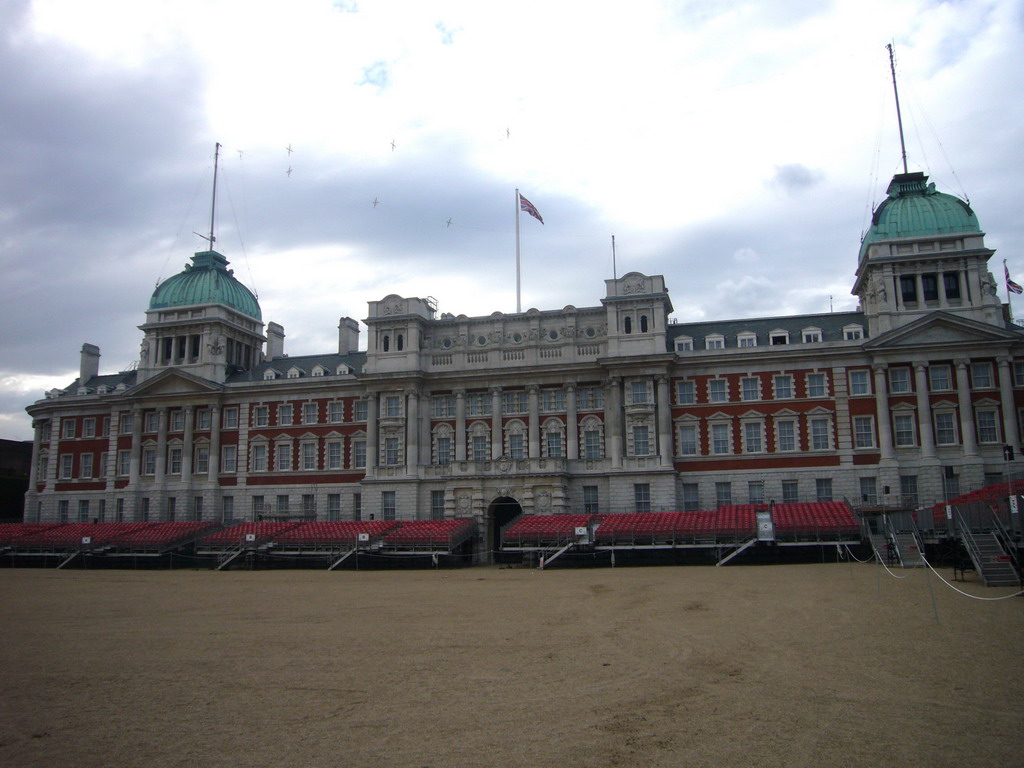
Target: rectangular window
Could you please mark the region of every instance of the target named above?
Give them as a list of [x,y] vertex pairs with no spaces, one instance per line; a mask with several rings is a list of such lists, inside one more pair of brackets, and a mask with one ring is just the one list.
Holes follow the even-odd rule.
[[899,283],[902,301],[906,304],[912,304],[917,302],[916,276],[911,275],[909,276],[900,276]]
[[343,422],[344,404],[342,401],[333,401],[328,404],[328,419],[330,423],[339,423]]
[[96,422],[95,418],[90,417],[83,419],[83,437],[89,438],[91,437],[95,437],[96,433]]
[[155,475],[156,469],[156,450],[151,448],[147,448],[142,450],[142,475],[152,476]]
[[705,337],[705,348],[709,350],[719,350],[724,348],[724,339],[719,336]]
[[143,497],[141,500],[141,507],[139,513],[139,522],[149,522],[151,501],[149,497]]
[[997,420],[997,415],[995,410],[978,410],[976,414],[978,443],[996,443],[1000,441]]
[[917,476],[907,475],[900,475],[900,482],[901,494],[903,502],[917,508],[919,502],[918,491]]
[[124,522],[124,504],[125,500],[122,496],[116,499],[115,510],[115,522]]
[[388,418],[397,418],[402,416],[402,397],[397,395],[389,395],[384,397],[384,416]]
[[327,470],[338,470],[342,468],[342,445],[341,441],[332,441],[327,443]]
[[384,439],[384,464],[387,466],[394,466],[398,464],[400,459],[399,440],[397,437],[389,437]]
[[700,510],[699,495],[699,487],[697,483],[682,483],[682,490],[683,511],[691,512]]
[[1013,379],[1015,387],[1024,387],[1024,362],[1013,362]]
[[718,455],[727,454],[731,452],[731,446],[730,425],[723,423],[716,423],[711,425],[711,441],[712,453]]
[[646,426],[633,426],[632,430],[633,442],[633,456],[646,456],[650,454],[649,437],[649,428]]
[[237,471],[237,446],[233,445],[227,445],[222,447],[222,452],[221,471],[225,473],[233,473]]
[[167,521],[172,522],[176,521],[177,501],[176,497],[172,496],[167,498],[167,510],[166,517]]
[[645,483],[640,484],[634,484],[634,497],[635,513],[651,512],[650,485]]
[[[471,394],[466,396],[467,410],[468,416],[485,416],[490,415],[491,407],[491,394]],[[580,391],[580,399],[581,403],[584,399],[583,390]],[[581,404],[579,407],[587,407]]]
[[726,482],[715,482],[716,505],[719,506],[732,505],[731,483],[726,481]]
[[222,496],[222,518],[223,522],[228,523],[234,521],[234,497],[230,496]]
[[806,378],[807,388],[807,397],[824,397],[827,395],[826,384],[826,376],[822,373],[809,373]]
[[757,339],[755,335],[748,335],[744,336],[738,336],[738,347],[743,348],[751,348],[757,346]]
[[779,452],[791,452],[797,450],[796,435],[796,422],[788,420],[786,421],[776,421],[775,425],[776,431],[776,450]]
[[947,300],[957,300],[961,298],[960,289],[959,273],[954,272],[943,273],[943,284],[945,293]]
[[829,502],[833,500],[832,489],[832,478],[818,478],[815,480],[816,488],[816,502]]
[[315,494],[303,494],[301,497],[301,507],[303,515],[308,517],[315,515]]
[[799,499],[799,481],[795,480],[783,480],[781,484],[782,488],[782,501],[785,503],[796,503]]
[[224,409],[222,413],[222,425],[224,429],[238,429],[238,407],[230,407]]
[[261,519],[266,509],[265,498],[263,495],[257,495],[252,497],[252,509],[254,517],[257,521]]
[[131,460],[131,451],[128,449],[123,449],[118,451],[117,456],[117,468],[118,475],[127,476],[130,474]]
[[753,504],[764,504],[764,481],[760,480],[755,481],[748,481],[748,503]]
[[170,415],[170,431],[175,432],[182,432],[184,428],[185,415],[183,411],[179,410],[173,410]]
[[803,343],[816,343],[822,341],[822,332],[818,329],[808,329],[802,331],[802,339]]
[[290,500],[288,495],[284,494],[281,494],[276,497],[275,511],[279,514],[288,514],[290,507]]
[[267,471],[267,446],[262,444],[257,444],[252,446],[252,471],[257,472],[263,472]]
[[957,432],[955,414],[952,412],[938,412],[934,413],[935,434],[936,445],[953,445],[957,444]]
[[203,517],[203,497],[199,496],[193,497],[193,521],[202,521]]
[[304,424],[314,424],[318,423],[318,404],[315,402],[305,402],[302,407],[302,418]]
[[440,465],[447,465],[451,463],[452,459],[452,450],[451,452],[452,439],[449,435],[436,437],[436,463]]
[[445,492],[442,490],[431,490],[431,519],[436,520],[443,520],[445,516]]
[[527,413],[528,409],[528,394],[524,391],[502,392],[502,409],[503,415],[514,415]]
[[488,447],[488,438],[484,435],[473,435],[471,441],[473,461],[480,462],[487,461],[490,457]]
[[793,377],[790,375],[776,375],[774,378],[775,399],[791,399],[793,396]]
[[87,453],[80,456],[80,478],[93,478],[93,453]]
[[698,451],[698,427],[694,424],[684,424],[679,427],[679,455],[697,455]]
[[62,420],[61,424],[62,432],[62,439],[71,439],[75,437],[75,423],[74,419],[67,418]]
[[873,418],[869,416],[857,416],[853,418],[854,438],[854,448],[873,448],[875,445],[874,437]]
[[132,413],[123,413],[120,415],[119,428],[121,434],[131,434],[133,430],[134,421]]
[[830,447],[830,420],[826,418],[811,418],[809,424],[812,450],[828,450]]
[[304,471],[317,470],[316,454],[317,444],[312,442],[304,442],[300,445],[302,468]]
[[599,459],[603,457],[603,447],[601,437],[601,432],[598,430],[586,430],[584,433],[584,459],[593,460]]
[[194,461],[194,466],[193,471],[197,474],[205,474],[209,472],[209,448],[205,446],[199,446],[195,448]]
[[182,472],[182,449],[178,447],[173,447],[168,449],[168,473],[174,475],[180,475]]
[[986,362],[971,363],[970,368],[972,388],[976,389],[989,388],[993,387],[992,367],[990,363]]
[[866,504],[877,504],[877,478],[873,477],[860,477],[859,481],[861,501]]
[[368,402],[365,400],[357,400],[354,404],[354,420],[357,422],[365,422],[368,417]]
[[525,454],[524,435],[521,433],[510,433],[508,437],[509,457],[513,459],[525,459]]
[[921,274],[922,294],[924,301],[938,301],[938,282],[936,274]]
[[647,383],[643,381],[632,381],[630,384],[631,403],[636,404],[644,404],[648,402],[648,392]]
[[197,428],[200,430],[209,430],[211,426],[211,414],[210,409],[205,408],[197,411]]
[[788,332],[774,332],[770,334],[770,345],[784,345],[788,344]]
[[745,401],[760,400],[760,380],[756,377],[745,377],[741,379],[741,399]]
[[145,415],[145,431],[149,433],[157,432],[159,427],[159,414],[155,411],[148,411]]
[[292,447],[290,444],[280,443],[275,445],[275,469],[278,471],[290,471],[292,464]]
[[338,493],[329,493],[327,497],[327,503],[328,507],[327,514],[329,521],[340,521],[341,517],[341,495]]
[[850,371],[850,394],[854,396],[867,395],[871,394],[869,371],[861,369]]
[[282,426],[290,425],[294,424],[293,409],[292,405],[289,403],[287,404],[279,404],[277,407],[277,425]]
[[563,443],[561,431],[552,430],[545,433],[546,452],[547,458],[563,458]]
[[99,456],[99,464],[98,477],[106,477],[108,468],[108,453],[101,453]]
[[381,495],[381,515],[383,520],[396,520],[396,496],[394,491],[383,491]]
[[859,340],[863,338],[863,329],[859,327],[854,327],[850,328],[844,328],[844,340],[848,341]]
[[545,412],[564,412],[566,409],[565,391],[561,389],[546,389],[541,391],[541,409]]
[[676,382],[676,400],[677,404],[682,405],[693,404],[695,401],[694,381],[685,380]]
[[728,383],[726,379],[713,379],[708,381],[708,396],[709,402],[726,402],[728,399]]
[[914,416],[907,414],[897,414],[893,416],[894,426],[894,442],[897,447],[913,447],[916,443],[916,435],[914,425]]
[[763,424],[760,422],[743,422],[744,453],[761,453],[763,450]]
[[78,521],[81,523],[85,523],[89,522],[89,500],[79,500],[78,507]]
[[442,395],[433,397],[433,418],[440,419],[455,418],[456,403],[456,399],[454,395]]
[[591,514],[597,514],[599,511],[599,493],[598,486],[583,486],[583,501],[584,513]]
[[951,384],[950,367],[945,365],[933,365],[928,367],[930,386],[931,391],[948,391],[952,389]]
[[578,390],[577,401],[577,406],[578,410],[598,410],[603,409],[603,389],[600,387],[582,387]]
[[903,393],[907,393],[911,391],[910,380],[910,372],[908,368],[890,368],[889,374],[890,393],[896,394]]
[[352,498],[353,512],[353,521],[361,521],[362,517],[361,493],[354,493]]
[[357,440],[352,442],[353,462],[353,468],[366,468],[366,443],[362,440]]

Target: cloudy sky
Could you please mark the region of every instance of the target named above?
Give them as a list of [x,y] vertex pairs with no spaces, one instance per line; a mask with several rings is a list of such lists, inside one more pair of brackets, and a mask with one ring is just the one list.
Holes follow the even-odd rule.
[[181,270],[208,230],[214,143],[223,144],[216,245],[260,300],[265,319],[284,324],[289,355],[332,351],[339,316],[365,317],[368,302],[392,293],[436,297],[442,312],[473,315],[515,311],[514,189],[538,206],[546,225],[522,216],[522,306],[546,309],[598,305],[613,269],[611,235],[616,235],[616,270],[665,274],[679,321],[853,309],[850,290],[861,233],[901,160],[885,43],[894,41],[911,170],[925,170],[942,190],[969,197],[1000,260],[1024,278],[1022,193],[1024,5],[1011,0],[836,0],[630,0],[518,0],[512,4],[475,0],[300,0],[265,4],[239,0],[5,0],[0,3],[0,287],[0,438],[29,439],[25,405],[75,378],[83,341],[102,347],[101,372],[127,369],[137,358],[145,309],[155,284]]

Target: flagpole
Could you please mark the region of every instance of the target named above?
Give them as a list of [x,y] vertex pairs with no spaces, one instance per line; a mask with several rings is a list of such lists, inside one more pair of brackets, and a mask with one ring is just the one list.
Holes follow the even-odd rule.
[[515,227],[516,249],[516,312],[521,313],[521,267],[520,244],[520,196],[518,188],[515,189]]

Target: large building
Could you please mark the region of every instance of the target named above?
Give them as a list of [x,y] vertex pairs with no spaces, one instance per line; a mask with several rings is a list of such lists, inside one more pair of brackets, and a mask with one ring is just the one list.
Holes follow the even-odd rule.
[[483,551],[495,545],[500,527],[521,513],[714,509],[725,504],[846,499],[852,504],[924,506],[1003,478],[1006,445],[1019,455],[1024,391],[1024,337],[998,299],[980,224],[967,202],[935,190],[921,172],[895,176],[860,246],[852,292],[860,299],[857,311],[677,324],[664,278],[636,273],[605,281],[605,295],[596,306],[473,317],[438,314],[431,299],[390,295],[369,303],[365,351],[360,351],[359,326],[351,317],[340,320],[337,350],[314,356],[288,357],[281,325],[263,322],[257,299],[233,277],[222,254],[198,252],[183,272],[158,285],[148,305],[137,368],[101,375],[98,347],[83,345],[79,379],[28,407],[36,427],[25,521],[314,518],[347,520],[476,517]]

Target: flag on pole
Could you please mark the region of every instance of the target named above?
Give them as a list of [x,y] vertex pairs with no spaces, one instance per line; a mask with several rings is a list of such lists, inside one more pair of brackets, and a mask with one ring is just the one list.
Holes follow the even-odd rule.
[[1007,291],[1016,294],[1020,294],[1024,293],[1024,287],[1012,280],[1008,272],[1008,268],[1004,261],[1004,268],[1005,280]]
[[535,206],[531,202],[521,195],[519,197],[521,211],[525,211],[538,220],[544,225],[544,220]]

